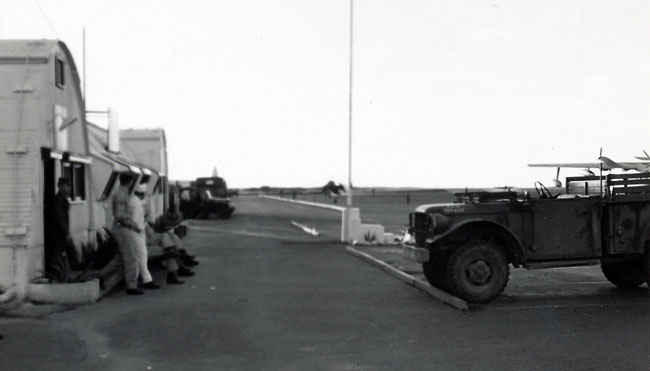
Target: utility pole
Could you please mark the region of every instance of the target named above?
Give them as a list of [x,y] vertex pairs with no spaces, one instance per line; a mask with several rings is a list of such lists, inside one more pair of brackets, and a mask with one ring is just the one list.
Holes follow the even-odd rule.
[[349,80],[348,103],[348,117],[349,121],[348,144],[348,179],[347,202],[348,207],[352,207],[352,132],[353,104],[353,64],[354,60],[353,56],[354,36],[354,0],[349,0]]

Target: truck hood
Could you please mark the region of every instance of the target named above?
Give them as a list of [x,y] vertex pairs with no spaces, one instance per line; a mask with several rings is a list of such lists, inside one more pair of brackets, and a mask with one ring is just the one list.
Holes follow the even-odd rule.
[[474,214],[489,214],[498,213],[511,207],[513,204],[502,202],[489,202],[487,203],[443,203],[423,205],[416,208],[416,212],[419,212],[431,214],[438,214],[448,216],[463,216],[468,217]]
[[432,204],[427,204],[418,206],[415,210],[417,212],[427,213],[438,212],[442,212],[447,209],[458,208],[464,206],[464,204],[458,203],[434,203]]

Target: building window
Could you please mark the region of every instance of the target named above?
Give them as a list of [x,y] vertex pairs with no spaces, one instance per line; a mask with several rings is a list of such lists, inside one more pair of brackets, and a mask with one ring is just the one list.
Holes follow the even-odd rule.
[[57,87],[62,89],[65,85],[65,66],[63,60],[59,59],[60,58],[55,58],[55,83]]
[[62,176],[68,179],[70,179],[72,187],[70,199],[73,201],[83,201],[86,199],[85,190],[85,165],[81,163],[67,162],[62,162]]
[[83,164],[73,163],[73,188],[72,193],[74,197],[74,200],[86,200],[85,193],[85,165]]

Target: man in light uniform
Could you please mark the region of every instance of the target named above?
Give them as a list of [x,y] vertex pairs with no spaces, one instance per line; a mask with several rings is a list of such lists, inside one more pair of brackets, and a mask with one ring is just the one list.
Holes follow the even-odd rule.
[[133,218],[139,231],[136,237],[136,248],[137,246],[136,254],[138,262],[139,272],[143,283],[143,287],[147,289],[156,289],[161,288],[153,280],[148,268],[148,255],[146,241],[146,230],[145,207],[144,202],[147,190],[147,185],[144,183],[138,185],[135,190],[134,195],[135,203],[133,207]]
[[180,276],[193,276],[195,273],[180,264],[180,256],[177,248],[180,241],[177,236],[174,235],[173,230],[160,231],[155,229],[157,225],[154,221],[152,202],[151,198],[147,197],[143,204],[146,211],[145,216],[145,221],[146,241],[148,246],[162,248],[162,265],[166,268],[167,274],[166,284],[181,284],[185,283],[177,277]]
[[[140,200],[134,195],[130,194],[129,188],[134,178],[132,174],[126,173],[122,173],[119,178],[120,186],[112,200],[112,208],[114,221],[113,234],[117,242],[120,253],[123,262],[125,279],[127,288],[126,293],[132,295],[142,295],[143,291],[138,288],[138,277],[143,273],[144,288],[156,288],[148,271],[141,272],[140,254],[140,246],[144,241],[144,214]],[[138,222],[139,217],[142,221]]]

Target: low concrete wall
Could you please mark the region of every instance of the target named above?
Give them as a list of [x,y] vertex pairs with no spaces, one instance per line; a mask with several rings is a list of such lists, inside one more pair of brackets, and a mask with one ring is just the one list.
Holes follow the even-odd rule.
[[345,207],[306,201],[290,199],[282,197],[263,195],[259,197],[280,201],[336,211],[341,213],[341,233],[340,242],[367,244],[382,244],[387,243],[387,238],[385,235],[385,230],[383,226],[378,224],[363,224],[362,222],[359,208]]
[[296,204],[313,207],[335,211],[341,213],[341,230],[340,241],[343,242],[349,241],[349,222],[350,218],[349,216],[350,210],[357,210],[353,214],[357,216],[359,215],[358,209],[350,209],[343,207],[307,201],[290,199],[276,196],[261,195],[260,197],[268,199]]
[[290,199],[282,197],[274,196],[262,195],[259,197],[270,199],[303,205],[316,207],[320,208],[333,210],[335,211],[344,212],[346,208],[345,207],[337,206],[327,204],[298,200]]

